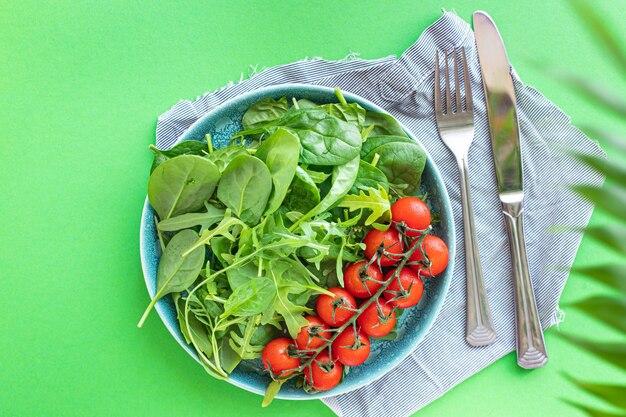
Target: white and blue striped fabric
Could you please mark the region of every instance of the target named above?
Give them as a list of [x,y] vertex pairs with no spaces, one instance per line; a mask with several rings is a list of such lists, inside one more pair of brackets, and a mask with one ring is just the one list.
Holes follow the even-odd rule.
[[[338,416],[407,416],[439,397],[459,383],[515,349],[512,273],[507,236],[498,198],[479,66],[473,32],[468,24],[453,13],[444,13],[400,58],[390,57],[374,60],[351,59],[338,62],[316,59],[292,63],[264,70],[248,79],[203,96],[194,101],[181,101],[159,118],[157,126],[157,147],[168,148],[195,121],[209,110],[238,94],[268,85],[293,82],[317,84],[334,87],[360,95],[383,107],[412,131],[434,158],[444,178],[451,200],[456,222],[456,234],[461,243],[463,238],[459,177],[455,160],[438,136],[433,112],[434,52],[464,46],[467,52],[475,109],[475,137],[470,152],[469,163],[478,241],[488,294],[498,335],[497,343],[483,348],[470,347],[465,341],[465,257],[463,244],[458,244],[453,282],[442,310],[431,330],[416,350],[398,366],[383,377],[367,386],[350,393],[323,400]],[[549,228],[559,225],[586,227],[593,207],[571,192],[568,186],[575,184],[599,186],[603,181],[602,176],[565,154],[566,149],[589,155],[604,156],[603,150],[571,125],[568,116],[532,87],[523,84],[513,71],[520,120],[525,188],[525,218],[527,250],[541,321],[545,329],[560,322],[558,302],[581,239],[580,233],[553,233]]]

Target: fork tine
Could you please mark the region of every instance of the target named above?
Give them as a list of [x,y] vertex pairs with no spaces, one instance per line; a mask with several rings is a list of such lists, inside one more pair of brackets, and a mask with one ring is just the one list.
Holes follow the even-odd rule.
[[458,113],[462,112],[461,102],[460,87],[460,81],[461,81],[458,69],[457,58],[457,48],[454,48],[453,53],[454,60],[453,63],[454,75],[456,103],[456,112]]
[[445,73],[446,71],[445,78],[446,84],[445,88],[446,92],[446,115],[448,115],[452,113],[451,104],[450,81],[450,77],[448,65],[447,53],[444,53],[445,61]]
[[466,111],[471,112],[473,111],[472,96],[471,92],[470,79],[468,69],[466,56],[464,47],[462,47],[463,68],[464,74],[464,79],[466,99]]
[[435,115],[438,116],[441,112],[441,100],[440,96],[441,94],[440,87],[440,83],[439,64],[440,66],[438,51],[437,49],[435,59],[435,72],[434,89],[434,93]]

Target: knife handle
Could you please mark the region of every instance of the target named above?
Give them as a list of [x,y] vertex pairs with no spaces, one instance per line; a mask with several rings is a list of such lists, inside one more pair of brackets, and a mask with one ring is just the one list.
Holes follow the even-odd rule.
[[515,309],[516,314],[517,354],[517,362],[520,367],[527,369],[532,369],[544,366],[548,359],[541,325],[538,313],[530,275],[524,239],[523,222],[523,208],[521,200],[517,202],[503,202],[502,205],[505,216],[513,264]]
[[487,299],[479,256],[471,197],[468,165],[467,164],[467,156],[459,160],[459,166],[461,181],[461,194],[466,260],[467,310],[466,337],[467,343],[473,346],[486,346],[496,341],[496,335]]

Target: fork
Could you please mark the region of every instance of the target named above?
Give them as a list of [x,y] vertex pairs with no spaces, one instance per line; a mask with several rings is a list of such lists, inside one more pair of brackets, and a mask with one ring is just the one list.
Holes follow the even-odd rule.
[[455,157],[459,168],[461,187],[461,194],[466,260],[467,297],[467,312],[466,341],[473,346],[484,346],[493,343],[496,337],[491,314],[487,300],[479,254],[471,199],[468,160],[469,149],[474,135],[473,106],[465,49],[461,48],[465,97],[465,110],[463,110],[457,59],[457,49],[453,48],[453,63],[455,94],[455,111],[453,111],[448,64],[448,54],[444,52],[445,68],[445,113],[442,108],[440,80],[440,68],[439,51],[436,51],[434,94],[435,115],[440,137]]

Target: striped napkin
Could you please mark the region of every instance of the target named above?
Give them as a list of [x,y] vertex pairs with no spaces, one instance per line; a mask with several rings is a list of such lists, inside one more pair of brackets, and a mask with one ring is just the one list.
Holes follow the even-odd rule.
[[[445,12],[442,17],[424,31],[416,42],[399,58],[391,56],[375,60],[349,59],[337,62],[320,59],[307,60],[266,69],[248,79],[204,95],[194,101],[183,100],[158,118],[156,143],[159,148],[168,148],[194,122],[212,108],[239,94],[265,86],[283,83],[306,83],[337,87],[364,97],[384,108],[415,134],[436,161],[448,189],[456,222],[456,234],[462,243],[463,235],[459,176],[455,160],[438,136],[433,111],[433,76],[435,51],[465,46],[474,96],[475,136],[469,155],[469,164],[477,233],[486,286],[498,335],[497,343],[487,347],[473,348],[465,343],[465,247],[458,243],[453,281],[444,306],[432,328],[418,348],[397,367],[378,380],[353,392],[325,399],[325,403],[339,416],[407,416],[439,397],[459,383],[515,349],[514,310],[511,262],[505,226],[498,197],[480,71],[473,33],[468,23],[453,13]],[[541,320],[544,328],[557,324],[561,319],[558,302],[581,239],[580,233],[554,233],[549,230],[554,225],[587,226],[593,207],[570,191],[568,186],[574,184],[598,186],[603,183],[603,177],[565,154],[563,148],[593,156],[604,155],[600,147],[571,125],[569,117],[535,89],[523,83],[512,70],[518,105],[523,155],[523,170],[526,194],[525,218],[527,251]]]

